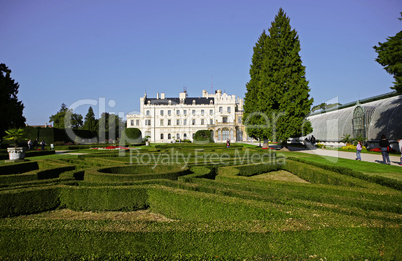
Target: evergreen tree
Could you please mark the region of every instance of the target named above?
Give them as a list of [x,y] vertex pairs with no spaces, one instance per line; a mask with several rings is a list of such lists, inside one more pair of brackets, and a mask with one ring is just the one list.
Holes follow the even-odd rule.
[[88,112],[85,117],[85,121],[83,127],[84,130],[95,131],[97,130],[97,121],[95,117],[94,111],[93,111],[92,107],[89,107]]
[[[382,43],[379,42],[378,45],[373,47],[378,54],[376,61],[383,66],[386,71],[393,76],[395,80],[394,85],[390,88],[396,90],[400,94],[402,94],[402,34],[402,30],[394,36],[388,37],[386,42]],[[402,20],[400,17],[399,20]],[[402,17],[402,11],[401,14]]]
[[0,64],[0,120],[0,138],[4,136],[6,130],[13,128],[19,128],[24,127],[26,119],[23,115],[24,106],[22,102],[18,100],[17,96],[19,87],[19,84],[15,80],[10,77],[11,71],[5,64]]
[[261,71],[263,62],[265,56],[264,51],[264,44],[267,37],[264,29],[253,49],[254,53],[253,52],[252,62],[249,73],[250,73],[250,81],[246,85],[247,93],[246,91],[244,102],[244,111],[243,122],[246,126],[246,131],[248,136],[257,139],[261,140],[263,132],[263,130],[261,127],[261,116],[259,112],[261,111],[259,102],[258,98],[262,75]]
[[259,134],[261,139],[268,139],[276,141],[282,141],[285,146],[288,138],[302,135],[311,131],[311,125],[305,119],[310,110],[313,100],[309,95],[309,91],[308,82],[305,77],[305,68],[302,64],[301,58],[299,54],[300,50],[300,42],[296,31],[290,27],[290,20],[282,9],[280,9],[269,29],[269,33],[265,39],[262,52],[262,63],[260,71],[259,83],[256,88],[257,97],[250,95],[250,99],[248,103],[255,103],[256,105],[253,110],[262,114],[259,118],[260,123],[263,128]]

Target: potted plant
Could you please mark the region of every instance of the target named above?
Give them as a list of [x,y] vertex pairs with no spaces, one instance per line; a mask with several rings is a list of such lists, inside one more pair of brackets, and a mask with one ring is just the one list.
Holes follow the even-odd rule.
[[25,154],[26,148],[24,147],[18,147],[18,141],[24,140],[24,138],[25,134],[23,129],[22,128],[16,129],[17,128],[13,129],[6,130],[6,134],[8,134],[3,138],[6,140],[12,140],[16,143],[15,144],[14,148],[7,148],[7,152],[9,153],[9,159],[12,160],[16,160],[23,159],[25,158]]

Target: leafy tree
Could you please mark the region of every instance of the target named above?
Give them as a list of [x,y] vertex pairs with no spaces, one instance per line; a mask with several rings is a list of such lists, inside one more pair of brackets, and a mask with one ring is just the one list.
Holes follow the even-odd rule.
[[250,67],[250,81],[246,85],[247,93],[246,91],[244,102],[244,113],[243,122],[246,126],[246,131],[248,136],[257,139],[261,140],[263,133],[263,129],[261,128],[261,124],[263,121],[259,112],[261,112],[259,100],[258,98],[259,94],[262,75],[262,67],[264,59],[265,59],[264,46],[267,36],[264,29],[253,49],[254,51],[252,59],[252,63]]
[[125,124],[119,116],[105,112],[103,112],[98,122],[99,138],[100,141],[107,139],[105,138],[114,140],[119,137],[120,137],[121,131],[125,129],[124,128]]
[[77,129],[83,125],[82,119],[83,119],[82,115],[74,113],[73,112],[72,110],[67,108],[66,104],[62,103],[61,108],[55,115],[51,115],[49,121],[54,123],[54,127],[57,128],[63,129],[68,128]]
[[[402,30],[394,36],[388,37],[386,42],[382,43],[379,42],[378,45],[373,47],[378,54],[376,61],[383,66],[386,71],[393,76],[395,80],[394,84],[395,85],[389,88],[396,90],[398,93],[402,94]],[[402,20],[400,17],[399,20]],[[401,14],[402,17],[402,11]]]
[[309,95],[309,91],[308,82],[305,77],[305,68],[302,64],[301,58],[299,54],[300,50],[300,42],[296,31],[291,29],[290,20],[281,7],[269,30],[269,34],[264,43],[264,58],[262,68],[262,75],[259,90],[258,103],[261,111],[269,120],[270,125],[263,129],[262,138],[281,141],[285,147],[287,138],[304,135],[312,131],[311,124],[306,123],[306,117],[310,111],[313,100]]
[[89,107],[88,112],[85,117],[85,121],[83,125],[83,128],[84,130],[95,131],[97,130],[97,125],[98,123],[95,117],[94,111],[93,111],[92,107]]
[[0,120],[0,138],[5,134],[5,130],[13,128],[19,128],[24,127],[26,119],[23,115],[24,106],[22,102],[18,100],[17,96],[19,87],[19,84],[15,80],[10,77],[11,71],[3,62],[0,66]]

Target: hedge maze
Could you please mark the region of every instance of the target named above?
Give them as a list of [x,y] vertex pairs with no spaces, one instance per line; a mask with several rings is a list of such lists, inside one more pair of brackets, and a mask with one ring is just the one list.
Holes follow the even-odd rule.
[[[0,165],[0,250],[0,259],[16,259],[149,260],[317,260],[325,258],[329,260],[376,259],[397,260],[401,258],[402,234],[400,228],[402,209],[401,184],[395,180],[370,176],[347,168],[309,162],[298,158],[288,158],[273,151],[233,146],[229,149],[216,145],[164,145],[128,152],[123,156],[117,151],[93,152],[73,158],[63,158],[32,160],[22,163]],[[60,209],[67,209],[86,212],[144,210],[163,215],[171,222],[133,222],[114,220],[82,220],[21,218],[29,214],[41,213]],[[305,182],[269,179],[276,175],[294,175]],[[148,164],[140,165],[139,158]]]

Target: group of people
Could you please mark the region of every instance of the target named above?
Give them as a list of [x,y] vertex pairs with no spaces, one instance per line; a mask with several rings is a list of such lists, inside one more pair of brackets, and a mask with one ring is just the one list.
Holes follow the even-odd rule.
[[[389,165],[391,164],[389,156],[390,144],[385,135],[382,135],[379,144],[381,150],[383,161],[384,163]],[[358,143],[356,147],[356,160],[360,160],[361,162],[361,152],[363,147],[361,141],[358,141]],[[402,139],[399,139],[398,142],[399,148],[401,152],[401,156],[399,165],[402,165]]]
[[[30,150],[34,148],[37,149],[39,144],[38,141],[38,139],[35,139],[35,141],[32,141],[30,138],[27,143],[28,147],[28,150]],[[43,139],[40,143],[41,149],[42,150],[44,150],[46,144]]]

